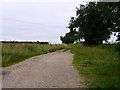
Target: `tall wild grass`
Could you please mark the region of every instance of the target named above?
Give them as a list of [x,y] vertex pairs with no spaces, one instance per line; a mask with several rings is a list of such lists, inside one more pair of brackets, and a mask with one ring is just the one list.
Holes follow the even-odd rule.
[[119,73],[120,68],[119,65],[120,61],[118,59],[118,48],[117,44],[113,45],[105,45],[93,46],[89,47],[87,46],[81,45],[75,44],[77,45],[71,45],[71,51],[74,55],[73,65],[74,64],[76,66],[80,73],[81,74],[87,78],[86,80],[86,84],[87,84],[89,88],[120,88],[119,84],[120,82],[118,78],[120,74]]
[[2,46],[2,67],[4,67],[17,63],[26,59],[30,57],[38,55],[45,54],[49,52],[52,52],[58,50],[63,49],[67,46],[60,44],[49,44],[51,45],[47,44],[39,44],[31,43],[33,44],[25,43],[3,43]]

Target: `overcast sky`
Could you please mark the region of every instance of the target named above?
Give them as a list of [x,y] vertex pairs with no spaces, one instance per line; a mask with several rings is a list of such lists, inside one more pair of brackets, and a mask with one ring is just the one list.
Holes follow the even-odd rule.
[[1,16],[2,24],[2,40],[22,40],[26,41],[30,40],[35,41],[47,41],[51,43],[61,43],[60,38],[60,36],[62,36],[67,32],[70,30],[65,27],[68,25],[70,18],[71,17],[76,15],[76,8],[77,6],[78,8],[79,4],[84,4],[91,0],[62,0],[64,1],[58,0],[48,0],[26,0],[3,0],[2,4],[2,18]]

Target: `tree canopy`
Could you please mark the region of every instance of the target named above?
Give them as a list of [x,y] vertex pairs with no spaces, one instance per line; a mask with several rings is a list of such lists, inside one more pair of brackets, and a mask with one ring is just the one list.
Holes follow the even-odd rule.
[[86,41],[84,43],[88,45],[101,44],[102,44],[103,40],[106,41],[110,38],[110,36],[113,31],[116,32],[120,32],[120,2],[89,2],[88,4],[84,5],[80,4],[80,7],[78,8],[76,8],[76,17],[71,17],[71,19],[69,23],[68,27],[70,30],[69,34],[68,32],[64,37],[61,37],[61,41],[64,43],[70,44],[68,43],[73,43],[78,40],[83,39]]

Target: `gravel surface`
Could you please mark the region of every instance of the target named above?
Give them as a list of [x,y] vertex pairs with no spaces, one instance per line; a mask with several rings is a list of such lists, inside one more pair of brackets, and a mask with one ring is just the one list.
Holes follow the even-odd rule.
[[44,55],[36,56],[28,59],[22,62],[15,65],[13,65],[9,67],[3,68],[2,75],[3,75],[2,78],[3,88],[81,88],[85,87],[84,82],[84,78],[80,76],[77,70],[75,70],[72,64],[72,55],[69,51],[65,52],[60,51],[56,51],[56,52],[49,53]]

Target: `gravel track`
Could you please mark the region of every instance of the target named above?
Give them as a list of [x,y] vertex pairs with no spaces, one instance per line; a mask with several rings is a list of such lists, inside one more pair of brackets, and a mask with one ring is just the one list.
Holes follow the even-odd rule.
[[69,51],[65,52],[60,51],[56,51],[56,52],[49,53],[44,55],[36,56],[35,56],[17,64],[4,68],[3,67],[2,76],[2,80],[3,88],[81,88],[85,87],[84,82],[84,78],[79,75],[78,71],[74,69],[72,62],[72,55]]

